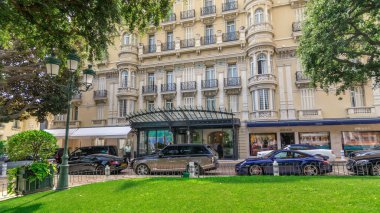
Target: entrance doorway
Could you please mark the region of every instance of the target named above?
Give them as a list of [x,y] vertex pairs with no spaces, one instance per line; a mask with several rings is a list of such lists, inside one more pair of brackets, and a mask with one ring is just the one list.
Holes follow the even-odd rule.
[[281,148],[283,148],[287,145],[294,144],[295,142],[295,138],[294,133],[280,133],[281,143]]

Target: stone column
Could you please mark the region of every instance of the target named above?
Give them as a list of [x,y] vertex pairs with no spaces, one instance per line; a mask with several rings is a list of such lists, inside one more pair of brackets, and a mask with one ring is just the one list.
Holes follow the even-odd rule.
[[162,103],[162,98],[161,91],[162,79],[158,79],[157,82],[157,102],[155,108],[162,108],[163,104]]
[[246,60],[243,60],[239,62],[238,67],[238,72],[240,72],[241,82],[242,89],[241,93],[242,97],[242,103],[241,105],[242,107],[241,119],[244,121],[248,120],[249,111],[248,108],[248,93],[247,80],[248,82],[247,73],[247,67],[245,61]]
[[217,72],[218,85],[219,93],[219,109],[225,110],[223,109],[225,109],[224,102],[224,95],[225,97],[224,90],[224,73],[222,72]]
[[177,107],[181,106],[182,95],[181,90],[181,77],[177,77],[176,80],[176,105]]
[[288,119],[295,119],[294,98],[293,100],[293,85],[291,75],[291,71],[290,66],[286,66],[285,68],[286,70],[286,80],[287,86],[288,104]]
[[287,113],[287,109],[285,95],[285,90],[284,79],[283,68],[284,67],[280,66],[278,68],[278,79],[279,89],[280,107],[280,120],[285,120],[288,118]]

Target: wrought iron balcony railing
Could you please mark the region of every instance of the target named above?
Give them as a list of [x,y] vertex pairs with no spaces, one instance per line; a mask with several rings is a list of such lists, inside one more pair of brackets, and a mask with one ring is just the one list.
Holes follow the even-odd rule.
[[296,81],[308,81],[310,80],[310,76],[309,78],[306,74],[305,76],[305,73],[301,71],[297,71],[296,74]]
[[156,93],[157,91],[157,86],[155,85],[148,85],[146,86],[142,86],[142,92],[143,94],[152,93]]
[[233,31],[235,32],[231,32],[223,33],[222,38],[224,43],[225,42],[226,42],[238,40],[239,36],[239,32],[237,31]]
[[162,84],[161,87],[161,92],[172,92],[176,91],[176,84],[174,83],[171,83],[167,84]]
[[218,86],[218,80],[216,79],[210,79],[208,80],[202,80],[202,88],[204,89],[213,88],[217,88]]
[[170,41],[172,42],[162,43],[162,51],[174,50],[175,48],[175,43],[174,41]]
[[96,98],[106,98],[107,96],[107,90],[97,90],[95,91],[94,92],[93,97]]
[[193,46],[195,46],[195,39],[185,39],[180,41],[181,48],[195,47]]
[[302,30],[302,22],[293,22],[292,25],[292,31],[294,32],[298,32]]
[[225,78],[224,81],[224,87],[232,87],[241,86],[241,77],[228,77],[230,78]]
[[155,53],[156,51],[156,44],[151,44],[153,45],[145,45],[144,48],[144,53]]
[[190,81],[188,82],[181,82],[181,90],[196,90],[196,81]]
[[162,21],[162,23],[165,23],[172,22],[176,21],[176,15],[177,14],[173,13],[171,14]]
[[182,11],[181,14],[181,19],[187,19],[194,18],[195,16],[195,11],[194,9],[192,10]]
[[228,11],[235,10],[238,8],[238,4],[237,1],[232,1],[234,2],[229,2],[223,3],[222,8],[222,10],[223,12]]
[[214,14],[216,13],[216,6],[214,5],[210,6],[208,6],[201,8],[201,15],[204,16]]
[[216,36],[214,35],[211,35],[207,36],[201,37],[201,44],[204,45],[215,44],[216,42]]

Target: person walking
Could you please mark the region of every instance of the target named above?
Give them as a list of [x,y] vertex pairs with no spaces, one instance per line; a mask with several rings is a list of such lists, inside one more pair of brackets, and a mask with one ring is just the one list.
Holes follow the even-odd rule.
[[125,153],[124,157],[126,161],[126,162],[130,162],[131,158],[131,147],[130,143],[126,143],[128,144],[124,147],[124,153]]
[[219,159],[222,159],[224,157],[223,154],[223,148],[221,144],[218,144],[217,147],[217,151]]

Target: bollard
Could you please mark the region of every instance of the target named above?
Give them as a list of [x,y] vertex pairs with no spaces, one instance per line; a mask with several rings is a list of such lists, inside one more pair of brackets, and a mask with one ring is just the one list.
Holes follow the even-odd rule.
[[105,174],[107,178],[110,176],[110,169],[109,165],[106,165],[105,170]]
[[189,174],[190,178],[194,178],[195,176],[195,167],[194,162],[189,162]]
[[4,162],[2,165],[2,170],[1,177],[6,177],[7,167],[7,163]]
[[279,166],[277,161],[275,160],[273,163],[273,172],[274,176],[279,176]]
[[344,150],[341,150],[340,152],[341,156],[341,160],[345,160]]

